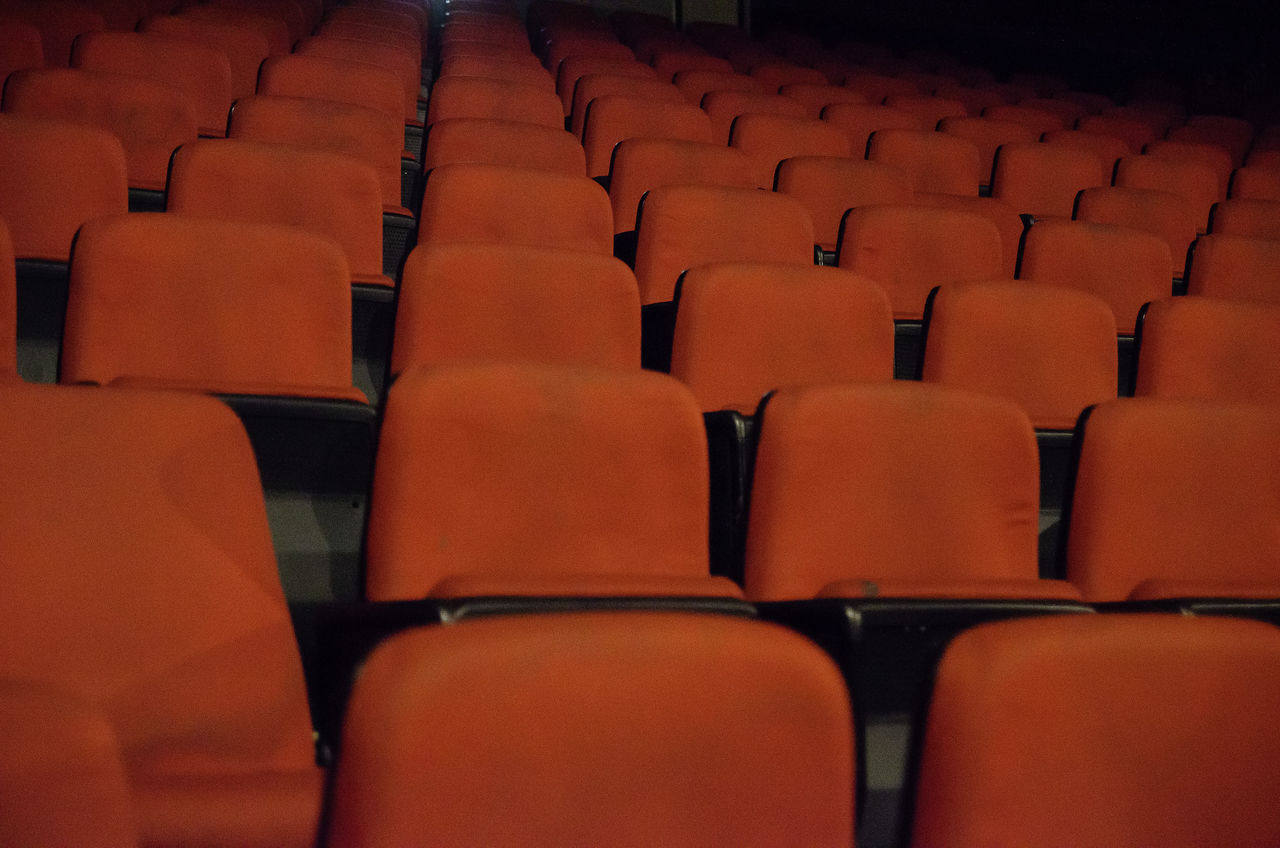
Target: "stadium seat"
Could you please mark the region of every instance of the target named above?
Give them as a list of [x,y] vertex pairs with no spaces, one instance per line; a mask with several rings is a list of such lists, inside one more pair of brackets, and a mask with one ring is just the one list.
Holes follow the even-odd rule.
[[670,82],[659,77],[651,66],[633,58],[623,59],[592,55],[569,56],[563,63],[555,78],[555,86],[564,108],[564,113],[567,118],[573,114],[578,85],[583,77],[591,75],[603,75],[659,82]]
[[1018,278],[1033,282],[1076,288],[1097,296],[1111,306],[1118,332],[1123,335],[1133,335],[1139,311],[1144,303],[1172,295],[1169,273],[1170,259],[1166,243],[1156,235],[1125,227],[1069,221],[1042,221],[1028,229],[1024,238]]
[[[361,674],[347,712],[342,757],[337,769],[330,837],[337,844],[425,846],[435,839],[461,846],[645,844],[718,848],[796,844],[827,848],[853,844],[854,745],[848,696],[838,671],[820,649],[783,629],[732,617],[640,612],[500,618],[404,632],[377,647]],[[509,787],[495,797],[493,775],[501,774]]]
[[154,80],[178,88],[195,110],[199,134],[212,137],[224,136],[232,101],[232,74],[230,62],[223,51],[213,46],[194,43],[189,39],[134,32],[92,32],[77,38],[72,57],[72,67],[90,71],[121,74]]
[[808,210],[814,223],[816,244],[829,258],[824,257],[824,264],[834,264],[841,222],[847,210],[859,206],[882,203],[896,204],[909,203],[914,195],[909,175],[892,165],[849,157],[799,156],[779,162],[775,189],[794,198]]
[[1199,161],[1152,155],[1123,157],[1116,165],[1115,186],[1166,191],[1180,196],[1186,199],[1196,217],[1198,232],[1206,232],[1210,211],[1214,203],[1225,196],[1225,185],[1220,186],[1218,177],[1213,168]]
[[728,409],[750,416],[768,391],[784,386],[812,383],[886,381],[892,378],[892,318],[887,298],[877,286],[847,271],[790,264],[728,262],[692,267],[681,280],[670,372],[690,387],[704,412]]
[[[161,14],[145,18],[139,25],[139,32],[198,42],[219,50],[227,57],[231,68],[231,96],[233,100],[254,95],[256,88],[259,68],[269,54],[270,49],[267,36],[254,29],[229,23],[200,20],[184,15]],[[223,132],[226,121],[224,115]]]
[[1069,514],[1065,561],[1068,578],[1080,588],[1087,600],[1098,602],[1168,598],[1280,599],[1280,546],[1273,530],[1280,492],[1276,464],[1262,460],[1280,450],[1280,406],[1256,403],[1237,404],[1145,397],[1099,405],[1081,424],[1080,447]]
[[564,130],[520,122],[485,118],[451,118],[435,122],[430,128],[423,153],[423,170],[427,172],[440,165],[471,163],[503,165],[546,170],[570,176],[586,176],[585,154],[580,143],[572,134]]
[[1209,232],[1214,233],[1275,240],[1280,240],[1280,201],[1259,199],[1230,199],[1215,204],[1211,214]]
[[1025,410],[1037,430],[1070,430],[1085,407],[1116,397],[1117,356],[1115,319],[1106,301],[1084,291],[1055,285],[1010,281],[945,284],[932,293],[925,325],[925,346],[922,367],[922,380],[1013,399]]
[[1031,144],[1008,144],[1001,147],[996,158],[990,195],[1005,202],[1020,213],[1039,218],[1050,217],[1071,218],[1076,196],[1082,189],[1110,185],[1110,175],[1102,159],[1089,150],[1064,146],[1035,143]]
[[525,361],[624,370],[640,367],[640,307],[634,275],[623,263],[612,257],[580,251],[519,245],[452,243],[429,243],[414,250],[407,261],[398,304],[392,364],[393,376],[415,365],[431,366],[470,361]]
[[1074,217],[1080,221],[1138,229],[1158,236],[1169,246],[1172,278],[1180,283],[1183,279],[1190,247],[1196,237],[1197,217],[1188,201],[1179,195],[1161,190],[1109,186],[1085,189],[1078,195]]
[[7,16],[13,16],[38,30],[41,39],[43,60],[42,65],[27,65],[30,67],[65,68],[69,66],[73,42],[82,33],[106,30],[106,21],[102,13],[87,4],[70,0],[41,0],[41,2],[18,2],[6,4],[5,12]]
[[562,107],[554,93],[538,86],[521,84],[481,77],[448,76],[440,78],[433,87],[428,109],[427,124],[449,118],[491,118],[537,124],[558,129],[564,129]]
[[635,232],[641,200],[648,191],[667,185],[701,184],[746,188],[755,186],[749,159],[739,151],[711,143],[649,138],[629,138],[618,143],[614,151],[609,182],[609,193],[613,209],[615,234]]
[[381,432],[368,532],[366,594],[369,600],[507,597],[737,597],[740,591],[729,579],[709,576],[706,441],[696,402],[684,387],[667,375],[514,363],[412,369],[401,374],[390,391]]
[[588,176],[594,178],[608,175],[615,146],[621,141],[632,138],[658,138],[707,143],[713,142],[712,124],[704,112],[682,101],[669,100],[659,101],[622,95],[612,94],[594,98],[584,117],[582,141],[586,156]]
[[985,117],[967,117],[954,116],[941,119],[938,126],[940,132],[969,141],[977,147],[979,154],[979,191],[989,188],[997,150],[1002,144],[1035,142],[1038,138],[1036,131],[1022,123]]
[[807,110],[804,104],[783,95],[734,90],[715,90],[706,94],[700,106],[711,120],[712,136],[709,140],[722,144],[729,144],[733,123],[741,115],[749,113],[759,113],[800,118],[805,117]]
[[542,170],[485,164],[457,164],[439,166],[432,171],[425,186],[417,243],[475,242],[564,248],[613,255],[613,221],[608,195],[601,186],[585,177],[572,177]]
[[755,601],[899,596],[962,599],[1079,599],[1072,586],[1037,578],[1037,463],[1035,438],[1025,413],[1007,400],[951,389],[899,382],[885,385],[834,384],[777,390],[761,408],[746,546],[745,591]]
[[782,161],[799,156],[849,157],[848,138],[839,130],[819,120],[749,112],[736,119],[731,129],[730,146],[743,152],[752,162],[757,187],[772,191],[775,186],[775,174]]
[[827,106],[837,103],[847,103],[862,104],[868,102],[862,94],[839,85],[812,83],[792,83],[781,85],[778,93],[806,104],[809,108],[808,117],[819,119]]
[[2,393],[0,424],[7,480],[0,517],[3,551],[0,677],[34,679],[84,699],[103,713],[118,739],[142,845],[308,846],[314,844],[325,776],[317,766],[302,667],[277,569],[253,453],[236,416],[217,400],[180,392],[151,392],[48,386],[13,386]]
[[[1083,615],[996,622],[962,633],[946,649],[935,676],[916,789],[912,845],[918,848],[956,848],[974,845],[1069,845],[1091,848],[1114,845],[1268,844],[1280,838],[1280,819],[1269,800],[1277,789],[1276,735],[1265,718],[1280,704],[1280,687],[1272,670],[1280,659],[1280,642],[1274,629],[1255,622],[1145,615]],[[1188,750],[1197,751],[1189,768]]]
[[277,226],[153,214],[98,217],[81,228],[72,257],[70,291],[60,373],[61,382],[185,387],[209,392],[324,398],[364,402],[364,396],[352,385],[350,279],[346,260],[337,244],[302,230]]
[[1274,354],[1280,339],[1280,306],[1190,296],[1177,298],[1162,298],[1147,305],[1140,316],[1135,394],[1174,398],[1198,398],[1234,402],[1280,402],[1280,362]]
[[1193,245],[1188,265],[1187,294],[1272,303],[1280,303],[1280,242],[1271,240],[1221,234],[1200,236]]
[[692,68],[677,72],[673,78],[673,83],[681,90],[685,97],[692,105],[701,106],[706,95],[714,91],[729,90],[763,94],[769,93],[762,82],[745,74],[739,74],[727,68],[721,70]]
[[18,71],[11,75],[4,88],[3,111],[17,115],[74,122],[103,128],[113,133],[124,147],[130,188],[150,193],[147,208],[154,208],[165,187],[170,155],[178,146],[197,137],[197,119],[193,106],[177,88],[157,81],[118,74],[59,68]]
[[650,77],[644,78],[606,73],[592,73],[579,78],[574,91],[570,129],[580,140],[583,135],[585,119],[593,100],[606,95],[619,95],[644,101],[655,101],[687,105],[681,92],[673,84]]
[[982,182],[987,178],[978,147],[967,139],[941,132],[897,129],[884,129],[872,133],[868,142],[866,156],[868,160],[897,167],[909,176],[915,192],[977,196]]

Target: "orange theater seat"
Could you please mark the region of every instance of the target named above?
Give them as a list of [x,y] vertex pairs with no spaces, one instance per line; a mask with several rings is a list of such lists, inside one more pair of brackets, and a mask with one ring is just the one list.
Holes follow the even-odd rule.
[[689,391],[667,375],[527,364],[480,364],[415,369],[402,373],[389,392],[375,472],[368,533],[366,593],[371,600],[505,596],[698,596],[734,597],[740,594],[734,583],[709,573],[707,450],[701,415]]
[[519,244],[570,249],[612,255],[613,241],[612,211],[607,193],[599,184],[583,176],[567,176],[548,171],[487,164],[458,164],[439,166],[430,173],[424,192],[417,243],[471,242]]
[[16,354],[16,320],[17,312],[15,262],[13,246],[4,220],[0,217],[0,382],[7,382],[17,377]]
[[643,305],[672,301],[679,276],[692,266],[719,261],[765,261],[808,265],[813,263],[813,224],[803,206],[788,196],[757,190],[714,186],[672,185],[650,190],[642,204],[638,229],[635,269]]
[[997,281],[943,285],[931,296],[925,331],[925,347],[922,370],[922,380],[1010,398],[1022,406],[1037,429],[1070,430],[1085,407],[1116,397],[1118,361],[1115,318],[1110,307],[1097,296],[1073,288],[1019,281]]
[[1065,846],[1107,848],[1114,846],[1271,845],[1280,842],[1280,810],[1272,801],[1280,787],[1280,736],[1269,719],[1280,707],[1280,633],[1260,622],[1167,615],[1048,616],[986,624],[959,635],[946,649],[934,682],[916,789],[912,845],[918,848],[961,848],[965,846]]
[[72,258],[70,291],[60,373],[62,383],[134,384],[180,387],[212,392],[327,398],[364,402],[364,396],[352,385],[350,272],[338,244],[300,229],[245,222],[190,218],[166,213],[125,215],[94,219],[81,229]]
[[910,203],[914,194],[909,175],[894,166],[852,157],[802,156],[788,158],[777,165],[776,190],[795,198],[809,211],[814,223],[816,244],[825,252],[835,252],[838,243],[840,226],[845,212],[854,207],[878,203]]
[[423,170],[428,171],[440,165],[467,163],[493,164],[547,170],[571,176],[586,175],[585,155],[581,145],[572,134],[564,130],[513,121],[479,118],[452,118],[437,121],[430,127],[423,155]]
[[887,296],[876,285],[840,269],[771,263],[714,263],[691,268],[681,281],[670,373],[690,386],[705,413],[729,408],[751,416],[764,395],[777,387],[814,383],[887,381],[893,378],[893,325]]
[[[307,847],[315,841],[325,775],[317,768],[301,661],[277,571],[254,454],[234,412],[214,399],[184,393],[13,385],[0,394],[0,459],[8,482],[0,506],[0,677],[38,681],[86,701],[106,717],[119,743],[142,845]],[[88,814],[88,794],[77,802],[77,815]]]
[[1135,398],[1099,405],[1084,420],[1066,546],[1067,577],[1093,602],[1133,599],[1214,597],[1280,599],[1280,539],[1275,532],[1280,506],[1280,466],[1267,459],[1280,455],[1280,405],[1253,403],[1244,405],[1157,398]]
[[838,671],[825,654],[799,635],[759,622],[720,616],[661,613],[582,613],[494,618],[400,633],[377,648],[360,675],[346,718],[343,749],[334,789],[331,844],[419,847],[436,844],[496,848],[530,845],[580,846],[611,844],[753,848],[794,844],[820,848],[845,848],[853,843],[854,751],[850,701]]
[[1280,304],[1263,304],[1191,296],[1159,299],[1147,305],[1140,321],[1140,343],[1136,375],[1135,394],[1177,398],[1201,398],[1246,403],[1254,401],[1280,403],[1280,358],[1274,354],[1280,346]]
[[640,367],[640,305],[634,275],[620,260],[601,254],[574,250],[517,245],[458,243],[431,243],[415,249],[407,260],[398,303],[391,368],[393,375],[413,366],[472,361],[531,361],[623,370]]
[[897,382],[883,385],[833,384],[779,389],[763,404],[746,542],[745,585],[748,597],[757,601],[886,597],[1078,599],[1071,585],[1037,579],[1038,470],[1036,441],[1026,414],[1006,400],[935,386]]
[[838,129],[817,119],[765,114],[747,113],[735,120],[731,131],[730,146],[741,151],[752,160],[757,187],[773,191],[775,184],[775,175],[781,162],[796,156],[848,157],[850,151],[847,137]]
[[125,152],[130,187],[160,192],[165,188],[169,158],[178,145],[197,139],[197,117],[193,106],[179,90],[169,85],[153,80],[112,73],[102,73],[76,69],[48,68],[15,72],[4,86],[4,111],[20,115],[87,124],[108,130],[118,137]]
[[609,174],[613,152],[617,144],[630,138],[657,138],[707,143],[713,142],[711,123],[704,112],[684,102],[675,100],[655,101],[623,95],[611,94],[598,97],[591,102],[584,119],[582,139],[587,161],[587,174],[593,178]]
[[666,185],[699,184],[746,188],[754,187],[749,159],[738,150],[704,142],[689,142],[671,139],[631,138],[619,142],[615,147],[610,171],[609,190],[613,212],[615,233],[635,231],[642,198],[649,191]]
[[1188,266],[1188,294],[1256,301],[1275,304],[1280,302],[1280,241],[1222,234],[1201,236],[1194,244]]
[[910,205],[876,204],[850,209],[841,226],[838,260],[839,267],[854,271],[878,283],[889,294],[897,320],[918,320],[922,317],[930,289],[940,284],[964,281],[998,279],[1003,275],[1003,249],[1000,231],[993,222],[977,214],[950,209]]

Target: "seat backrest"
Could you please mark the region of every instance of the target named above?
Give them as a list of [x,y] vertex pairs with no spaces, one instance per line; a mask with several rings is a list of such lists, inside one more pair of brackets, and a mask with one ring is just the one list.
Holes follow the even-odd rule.
[[1189,248],[1196,237],[1197,217],[1190,204],[1185,198],[1169,192],[1152,189],[1106,186],[1082,190],[1078,196],[1074,217],[1080,221],[1117,226],[1142,230],[1159,236],[1169,248],[1172,274],[1174,278],[1183,278]]
[[7,222],[14,252],[18,258],[67,262],[75,233],[83,222],[98,216],[127,212],[128,198],[125,152],[118,138],[104,129],[73,123],[0,113],[0,218]]
[[102,13],[87,4],[70,0],[41,0],[41,2],[24,2],[7,4],[5,12],[37,28],[42,42],[43,66],[50,68],[65,68],[69,66],[73,43],[79,34],[106,29],[106,21]]
[[843,86],[826,83],[798,83],[783,84],[779,89],[779,93],[803,103],[809,108],[808,118],[820,118],[825,107],[836,103],[844,103],[863,104],[867,102],[864,95]]
[[738,150],[710,143],[650,138],[630,138],[619,142],[615,147],[610,173],[609,190],[616,233],[633,231],[636,227],[641,201],[647,191],[667,185],[696,184],[749,188],[755,185],[749,159]]
[[35,26],[7,12],[0,12],[0,80],[0,84],[13,71],[44,66],[44,56],[40,30]]
[[1272,303],[1280,303],[1280,241],[1222,234],[1201,236],[1194,243],[1188,265],[1187,282],[1188,294]]
[[[581,77],[576,84],[573,96],[570,129],[577,137],[582,138],[585,118],[591,104],[596,98],[607,95],[619,95],[649,101],[662,101],[687,105],[683,94],[673,84],[651,77],[639,77],[632,75],[605,73],[591,73]],[[649,66],[640,65],[643,69]]]
[[1068,126],[1062,115],[1057,112],[1025,105],[1021,102],[1017,105],[996,105],[985,108],[982,116],[996,120],[1019,123],[1031,130],[1035,135],[1033,142],[1038,140],[1044,133],[1063,130]]
[[1169,129],[1168,138],[1173,141],[1212,145],[1224,149],[1230,156],[1235,167],[1241,165],[1255,137],[1255,127],[1245,119],[1224,116],[1192,115],[1187,120],[1186,125]]
[[[800,844],[830,848],[852,844],[854,751],[849,699],[835,667],[821,651],[794,634],[762,623],[725,617],[653,613],[581,614],[529,617],[507,616],[403,633],[379,646],[362,673],[348,710],[330,834],[337,843],[424,846],[433,839],[460,846],[527,844],[626,844],[730,846]],[[504,775],[501,799],[493,793],[494,774]]]
[[729,408],[750,416],[766,393],[782,386],[834,382],[868,382],[893,379],[893,326],[888,297],[877,286],[849,272],[833,268],[771,263],[715,263],[691,268],[681,281],[670,373],[690,386],[704,413]]
[[1225,195],[1225,186],[1219,187],[1219,178],[1211,166],[1198,161],[1151,155],[1123,157],[1116,165],[1115,186],[1161,190],[1180,195],[1190,203],[1196,217],[1198,231],[1203,232],[1207,229],[1209,214],[1213,204]]
[[1096,295],[1111,307],[1118,332],[1132,335],[1143,304],[1173,294],[1168,272],[1171,262],[1167,244],[1156,235],[1125,227],[1069,221],[1040,221],[1026,231],[1017,278],[1029,281],[1076,288]]
[[967,139],[940,132],[898,129],[887,129],[874,132],[869,138],[866,159],[895,166],[909,174],[915,192],[943,193],[977,197],[984,175],[980,151],[975,144]]
[[942,285],[931,297],[926,323],[922,373],[923,380],[1005,397],[1018,402],[1038,429],[1071,430],[1084,407],[1116,397],[1118,360],[1115,319],[1108,304],[1096,296],[1077,289],[1046,284],[1011,281],[997,281]]
[[915,193],[912,200],[918,205],[952,210],[979,215],[991,221],[999,231],[1002,247],[1002,278],[1013,278],[1016,274],[1017,264],[1021,242],[1026,228],[1023,218],[1006,203],[991,197],[928,193]]
[[72,844],[94,848],[133,848],[139,844],[135,811],[116,735],[105,715],[87,700],[55,687],[28,680],[0,679],[0,842],[21,848]]
[[177,12],[180,16],[198,21],[253,30],[267,39],[269,55],[280,55],[290,53],[292,41],[286,22],[270,15],[256,12],[246,8],[234,8],[230,6],[216,3],[205,3],[194,5],[185,5]]
[[879,203],[909,203],[914,194],[909,176],[899,168],[883,163],[848,157],[798,156],[781,161],[777,166],[776,190],[795,198],[808,210],[814,223],[816,244],[824,250],[835,251],[838,242],[840,225],[846,211],[857,206]]
[[494,164],[551,171],[569,176],[585,176],[585,155],[581,145],[571,132],[522,122],[480,118],[452,118],[435,122],[429,129],[423,155],[423,169],[428,172],[439,165],[469,163]]
[[620,58],[592,55],[568,56],[561,64],[554,79],[556,90],[561,100],[566,118],[573,114],[577,87],[581,79],[588,75],[604,74],[656,81],[661,81],[652,67],[633,58]]
[[91,71],[125,74],[158,81],[179,89],[195,110],[200,133],[212,136],[224,136],[232,99],[232,69],[227,55],[217,47],[153,33],[123,32],[94,32],[85,34],[76,40],[71,66]]
[[1275,597],[1280,590],[1280,547],[1274,529],[1280,498],[1280,474],[1275,463],[1261,460],[1280,451],[1280,406],[1259,404],[1233,405],[1193,400],[1137,398],[1096,407],[1085,421],[1070,510],[1066,553],[1067,575],[1091,601],[1107,601],[1138,597],[1252,596]]
[[1210,232],[1216,233],[1274,240],[1280,240],[1280,200],[1250,199],[1233,199],[1215,203],[1210,222]]
[[[675,81],[681,74],[706,71],[738,75],[733,71],[732,64],[721,57],[714,56],[693,45],[676,45],[671,47],[655,47],[649,60],[659,78]],[[690,98],[697,106],[706,90],[712,90],[715,85]]]
[[119,74],[64,68],[47,68],[15,72],[4,86],[4,111],[20,115],[86,124],[106,129],[119,139],[124,150],[130,188],[164,190],[169,160],[174,148],[197,137],[197,119],[193,106],[178,89],[158,81]]
[[1150,120],[1131,116],[1126,113],[1115,111],[1125,107],[1113,107],[1102,114],[1085,116],[1079,119],[1075,129],[1090,133],[1111,136],[1122,140],[1134,151],[1141,151],[1144,146],[1162,136],[1163,132],[1153,127]]
[[296,55],[319,57],[344,61],[353,61],[374,65],[392,72],[401,82],[403,116],[406,123],[416,122],[418,118],[417,106],[421,83],[421,67],[410,52],[399,45],[390,43],[382,44],[339,37],[317,36],[301,41],[295,51]]
[[568,176],[542,170],[483,164],[457,164],[439,166],[430,173],[424,190],[418,237],[419,244],[465,241],[565,248],[612,255],[613,223],[608,195],[598,183],[583,176]]
[[747,113],[734,120],[731,131],[730,146],[741,151],[752,160],[757,187],[772,191],[775,183],[775,173],[781,161],[797,156],[849,157],[848,139],[840,130],[819,120],[761,113]]
[[[864,95],[869,103],[880,104],[889,96],[916,96],[922,94],[917,84],[902,78],[864,69],[847,75],[844,85]],[[913,112],[923,120],[923,116]]]
[[923,94],[901,94],[885,96],[884,105],[920,116],[926,130],[933,131],[940,120],[946,117],[967,115],[967,107],[960,101]]
[[302,54],[269,57],[261,67],[257,91],[261,95],[332,100],[374,108],[402,124],[405,117],[403,82],[397,74],[389,69],[363,62]]
[[813,224],[803,206],[790,197],[761,190],[699,185],[667,185],[649,191],[642,204],[639,220],[635,269],[643,304],[672,301],[678,277],[692,266],[721,261],[763,261],[810,265],[813,261]]
[[762,406],[746,543],[745,586],[748,597],[760,601],[811,598],[836,582],[867,581],[872,595],[878,583],[926,585],[959,580],[1033,580],[1036,576],[1038,465],[1034,435],[1025,414],[1009,401],[941,387],[899,382],[880,385],[836,384],[779,389]]
[[109,383],[123,379],[233,393],[296,395],[364,400],[352,386],[350,272],[338,244],[300,229],[254,223],[190,218],[166,213],[116,216],[94,219],[82,227],[72,256],[69,297],[60,370],[63,383]]
[[915,205],[875,204],[850,209],[842,223],[838,253],[838,265],[867,277],[882,286],[890,296],[895,319],[918,320],[923,314],[928,293],[937,285],[962,281],[999,279],[1003,273],[1003,247],[999,229],[992,221],[971,212]]
[[1191,296],[1156,300],[1147,306],[1141,323],[1135,394],[1179,398],[1200,398],[1238,402],[1280,402],[1280,359],[1274,355],[1280,340],[1280,306]]
[[673,81],[692,105],[701,106],[705,96],[714,91],[727,90],[734,90],[764,94],[769,93],[762,82],[745,74],[739,74],[726,68],[721,70],[713,69],[695,69],[681,70],[674,75]]
[[639,367],[640,315],[638,292],[633,273],[624,263],[610,256],[579,251],[521,245],[428,243],[414,250],[408,258],[401,283],[391,368],[394,375],[412,366],[474,361],[527,361],[623,370]]
[[1028,143],[1038,141],[1037,131],[1023,123],[986,117],[964,117],[955,116],[943,118],[938,127],[940,132],[967,140],[977,147],[979,155],[979,166],[980,186],[989,185],[997,150],[1001,145],[1009,143]]
[[1270,801],[1278,787],[1275,765],[1280,745],[1268,718],[1280,704],[1280,684],[1274,670],[1280,659],[1280,642],[1275,629],[1259,622],[1169,615],[1039,616],[984,624],[961,633],[948,645],[935,677],[917,784],[912,844],[918,848],[956,848],[968,845],[1267,845],[1280,839],[1280,815]]
[[370,600],[411,599],[446,592],[449,578],[580,578],[589,586],[591,580],[638,575],[708,579],[708,483],[705,433],[697,404],[684,386],[666,375],[526,364],[481,364],[406,370],[391,387],[382,428],[369,518],[366,593]]
[[438,79],[448,76],[485,77],[540,87],[552,91],[556,90],[554,78],[533,58],[527,62],[488,58],[481,56],[459,54],[441,61]]
[[310,844],[314,841],[324,776],[316,764],[302,667],[277,569],[254,455],[242,426],[229,408],[214,399],[183,393],[18,385],[0,395],[0,452],[8,483],[0,497],[1,609],[0,677],[29,679],[60,688],[102,710],[113,728],[126,766],[143,844]]
[[[373,25],[355,20],[340,20],[328,18],[315,31],[316,35],[354,40],[377,45],[390,44],[409,53],[420,68],[423,60],[423,47],[419,33]],[[526,57],[535,65],[537,60],[527,50],[513,51],[512,55]],[[449,44],[442,44],[439,51],[441,57],[448,55]]]
[[1093,151],[1103,160],[1105,170],[1110,174],[1114,169],[1115,163],[1121,158],[1136,152],[1124,139],[1113,136],[1094,133],[1073,129],[1062,129],[1044,133],[1041,139],[1043,143],[1059,146],[1070,146],[1083,148]]
[[704,112],[682,101],[673,100],[659,101],[617,94],[606,94],[592,100],[585,114],[582,139],[587,163],[587,174],[593,178],[608,175],[614,148],[619,142],[632,138],[656,138],[709,143],[713,141],[711,121]]
[[1005,201],[1019,212],[1037,217],[1071,217],[1076,197],[1081,190],[1110,184],[1110,174],[1101,158],[1088,149],[1038,143],[1012,143],[1001,146],[996,158],[991,187],[992,196]]
[[1230,153],[1224,148],[1216,144],[1190,141],[1158,140],[1148,144],[1143,151],[1145,155],[1185,162],[1191,162],[1206,165],[1213,170],[1218,180],[1218,200],[1225,199],[1232,171],[1235,167]]
[[718,143],[729,144],[733,123],[741,114],[758,113],[804,118],[807,110],[804,104],[779,94],[734,90],[716,90],[707,93],[702,100],[701,107],[711,120],[712,140]]
[[354,282],[391,286],[391,281],[382,274],[382,197],[377,175],[368,163],[333,153],[231,139],[184,144],[173,156],[166,211],[196,217],[296,226],[336,242],[343,249]]
[[[255,94],[260,65],[271,52],[267,35],[250,27],[208,20],[200,20],[184,15],[154,15],[143,20],[138,27],[140,32],[202,43],[220,50],[228,59],[231,69],[231,95],[234,100]],[[225,132],[225,116],[222,126]]]
[[384,209],[407,213],[400,205],[401,193],[400,153],[403,147],[403,130],[399,120],[371,107],[323,99],[258,95],[237,101],[232,110],[228,131],[228,138],[317,149],[358,159],[372,166],[378,174]]
[[427,117],[427,124],[447,118],[464,117],[492,118],[538,124],[559,129],[564,129],[562,106],[554,93],[540,87],[481,77],[450,76],[439,79],[433,86]]
[[870,137],[874,132],[892,129],[904,129],[924,131],[929,129],[921,116],[911,112],[877,104],[836,103],[824,108],[821,119],[832,124],[844,131],[849,136],[851,155],[856,158],[865,155]]
[[1238,169],[1234,172],[1230,187],[1230,197],[1244,199],[1248,198],[1280,200],[1280,168],[1249,165]]

